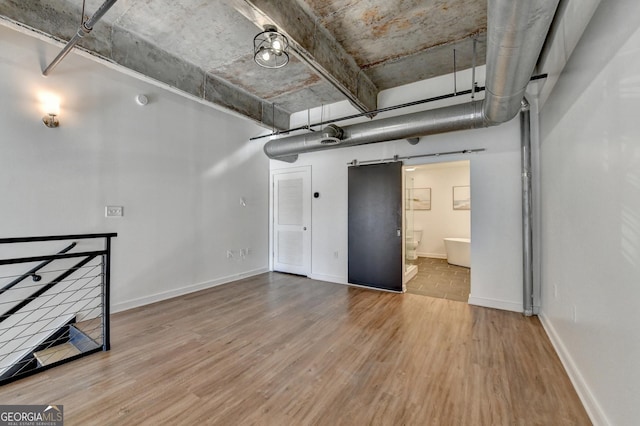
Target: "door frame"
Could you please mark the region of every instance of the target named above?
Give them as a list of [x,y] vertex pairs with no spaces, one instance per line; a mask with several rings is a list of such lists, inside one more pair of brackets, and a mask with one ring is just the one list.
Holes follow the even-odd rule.
[[[451,157],[446,159],[440,158],[434,161],[421,162],[418,158],[403,162],[403,175],[403,191],[406,191],[406,168],[410,167],[431,166],[467,161],[469,169],[469,185],[471,189],[474,186],[473,181],[473,159],[464,155],[452,155]],[[469,219],[470,235],[473,230],[473,210],[470,210]],[[406,245],[405,224],[403,215],[403,250],[405,249]],[[406,253],[403,251],[403,268],[406,272]],[[470,251],[477,243],[476,239],[471,238]],[[473,288],[473,279],[470,279],[470,290],[469,299],[471,299],[471,291]],[[473,256],[471,256],[471,270],[473,270]],[[403,213],[406,208],[403,204]],[[468,300],[464,303],[470,304]],[[481,199],[478,196],[476,200]],[[406,282],[405,284],[405,292],[406,290]],[[508,307],[504,309],[510,310]]]
[[[269,270],[274,272],[275,236],[274,222],[275,218],[274,212],[275,206],[274,202],[275,194],[274,186],[275,182],[275,176],[283,174],[303,172],[308,174],[309,180],[309,188],[312,188],[312,168],[311,164],[306,166],[299,166],[295,167],[270,170],[269,187]],[[313,240],[312,213],[312,209],[313,203],[310,203],[311,207],[309,210],[306,220],[308,224],[309,242],[308,246],[309,254],[309,264],[306,276],[310,276],[312,272],[312,251],[311,249]],[[309,191],[308,197],[312,197]]]

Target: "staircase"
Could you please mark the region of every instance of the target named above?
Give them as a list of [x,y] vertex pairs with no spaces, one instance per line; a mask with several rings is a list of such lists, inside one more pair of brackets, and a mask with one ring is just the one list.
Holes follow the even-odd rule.
[[[109,283],[110,239],[117,234],[87,234],[67,236],[0,239],[0,248],[6,253],[5,245],[45,242],[48,247],[51,241],[74,239],[87,240],[104,239],[104,248],[72,252],[76,246],[75,242],[52,255],[42,255],[4,259],[0,259],[0,385],[101,350],[109,350]],[[31,266],[37,264],[20,275],[17,271]],[[24,252],[21,246],[16,252]]]
[[68,324],[65,337],[57,339],[54,345],[49,346],[43,349],[33,352],[33,356],[37,362],[39,366],[46,366],[58,363],[69,358],[75,357],[89,351],[100,348],[100,345],[72,324]]

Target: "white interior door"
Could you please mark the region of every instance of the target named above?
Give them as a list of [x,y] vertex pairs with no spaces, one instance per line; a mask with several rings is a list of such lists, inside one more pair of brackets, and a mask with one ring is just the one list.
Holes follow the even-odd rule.
[[311,178],[310,167],[288,171],[284,170],[273,173],[273,270],[302,275],[309,275],[311,263]]

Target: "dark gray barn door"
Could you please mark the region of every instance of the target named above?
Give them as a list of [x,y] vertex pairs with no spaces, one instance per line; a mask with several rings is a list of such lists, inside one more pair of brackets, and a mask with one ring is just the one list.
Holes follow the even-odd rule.
[[402,189],[401,181],[402,177],[401,162],[350,167],[348,171],[348,279],[350,283],[397,291],[402,291],[403,272],[402,267]]

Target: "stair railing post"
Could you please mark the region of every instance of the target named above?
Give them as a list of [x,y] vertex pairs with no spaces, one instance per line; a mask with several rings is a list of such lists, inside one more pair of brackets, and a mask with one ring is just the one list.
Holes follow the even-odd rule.
[[103,276],[103,293],[102,297],[103,325],[103,351],[110,351],[110,266],[111,244],[111,239],[108,235],[105,239],[105,249],[106,253],[103,256],[102,268]]

